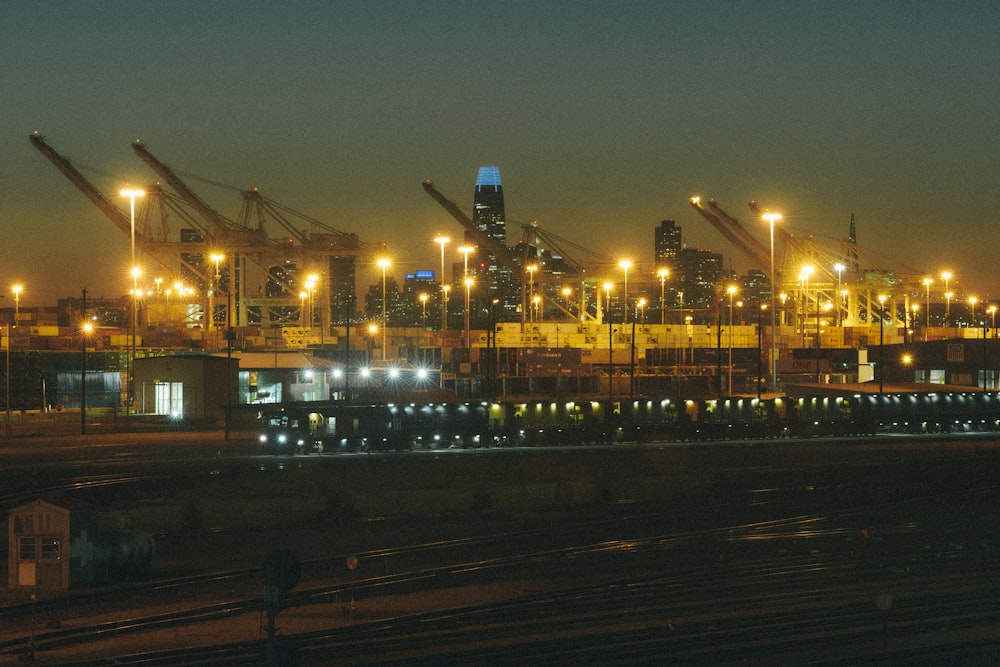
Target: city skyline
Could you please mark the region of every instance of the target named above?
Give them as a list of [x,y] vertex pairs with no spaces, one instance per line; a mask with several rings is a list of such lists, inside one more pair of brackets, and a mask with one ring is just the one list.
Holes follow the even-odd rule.
[[[995,72],[1000,59],[992,39],[1000,19],[990,3],[892,3],[574,3],[575,12],[533,3],[319,3],[153,4],[49,5],[15,1],[4,5],[0,47],[10,81],[0,137],[0,221],[6,233],[0,260],[0,295],[20,281],[24,306],[49,304],[87,288],[96,298],[128,291],[129,241],[27,142],[36,129],[114,200],[120,187],[151,184],[156,176],[131,154],[129,143],[138,138],[181,174],[211,205],[230,217],[240,208],[239,190],[258,186],[267,196],[372,243],[387,241],[394,275],[438,267],[437,233],[460,239],[462,230],[419,188],[425,178],[469,212],[476,169],[495,164],[503,174],[508,225],[530,222],[617,257],[628,256],[652,273],[652,231],[664,218],[678,221],[688,246],[716,251],[740,275],[748,268],[733,248],[690,209],[688,196],[713,197],[753,229],[749,199],[782,213],[788,230],[834,242],[846,236],[853,210],[861,248],[897,263],[893,268],[936,275],[946,268],[955,274],[952,286],[994,299],[1000,294],[993,272],[990,230],[998,221]],[[373,261],[357,263],[359,294],[378,273]],[[763,222],[756,235],[767,242]]]

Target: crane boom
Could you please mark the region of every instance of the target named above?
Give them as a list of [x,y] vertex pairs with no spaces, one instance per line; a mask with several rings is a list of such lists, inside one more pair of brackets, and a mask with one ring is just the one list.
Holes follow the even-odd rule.
[[429,195],[457,221],[462,225],[468,235],[474,242],[496,258],[498,262],[516,275],[521,276],[522,268],[514,258],[508,248],[494,239],[478,228],[469,216],[455,203],[447,198],[434,187],[430,179],[424,181],[422,185],[425,191]]
[[134,152],[146,163],[214,228],[220,231],[246,231],[234,222],[229,220],[212,208],[192,191],[183,180],[179,178],[171,168],[156,158],[140,140],[135,140],[132,145]]
[[[43,136],[36,131],[28,137],[31,143],[72,183],[93,203],[123,232],[127,235],[132,234],[132,227],[130,217],[113,203],[76,169],[71,162],[48,145]],[[146,241],[145,236],[137,233],[136,238],[137,243]]]
[[720,220],[718,216],[704,207],[701,203],[701,197],[696,196],[689,199],[689,203],[703,217],[749,260],[754,267],[763,271],[768,271],[770,262],[769,255],[760,253],[748,245],[728,226]]
[[718,203],[713,197],[707,200],[708,206],[727,224],[733,229],[748,246],[755,250],[758,256],[766,257],[769,256],[769,248],[766,246],[734,217],[728,214]]

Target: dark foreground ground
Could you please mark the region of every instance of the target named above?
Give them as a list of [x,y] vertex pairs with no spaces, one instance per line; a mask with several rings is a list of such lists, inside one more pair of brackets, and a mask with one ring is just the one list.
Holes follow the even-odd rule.
[[[759,635],[761,614],[774,614],[781,605],[770,598],[748,613],[739,602],[788,585],[796,594],[813,585],[830,606],[824,617],[840,615],[847,599],[863,614],[892,601],[882,620],[904,628],[907,590],[941,586],[925,615],[951,617],[955,587],[972,587],[987,594],[986,606],[1000,578],[997,471],[1000,446],[990,439],[773,442],[532,450],[496,450],[283,458],[255,456],[248,436],[225,442],[218,433],[180,437],[157,436],[6,442],[0,448],[6,489],[47,487],[68,476],[138,474],[143,480],[73,492],[103,507],[107,524],[147,531],[157,538],[153,577],[259,567],[274,549],[289,549],[302,561],[328,561],[304,572],[303,586],[387,576],[417,569],[534,553],[533,567],[494,568],[471,582],[454,576],[453,585],[366,598],[313,611],[285,611],[283,632],[362,623],[403,614],[605,583],[620,585],[661,577],[680,577],[687,585],[664,592],[696,601],[688,612],[646,608],[644,619],[669,635],[679,626],[719,633],[725,617],[738,619],[730,645]],[[655,651],[676,651],[676,664],[808,664],[832,656],[854,665],[881,655],[885,664],[983,664],[982,636],[1000,636],[995,625],[967,623],[972,635],[941,630],[939,636],[916,624],[912,633],[849,635],[836,648],[740,649],[734,652],[684,653],[674,643]],[[263,579],[251,577],[223,587],[208,586],[183,598],[152,597],[79,613],[72,623],[124,613],[139,615],[174,605],[261,595]],[[143,638],[133,645],[120,637],[114,644],[121,652],[260,636],[260,619],[237,618],[219,626],[201,625]],[[375,553],[489,535],[502,537],[464,550],[424,550],[409,556]],[[37,658],[62,663],[111,650],[97,643],[48,653]],[[311,657],[313,664],[373,664],[393,660],[373,649],[355,660]],[[30,617],[4,628],[1,638],[38,630],[44,619]],[[799,582],[799,561],[805,557],[826,578]],[[923,644],[941,645],[958,636],[966,644],[949,645],[944,658]],[[4,591],[5,604],[24,602],[28,592]],[[480,665],[478,649],[474,641],[461,662]],[[576,664],[603,662],[597,649],[579,656]],[[355,572],[346,569],[346,557],[366,553]],[[939,578],[972,571],[978,578],[942,582]],[[566,548],[606,543],[604,550],[566,552]],[[594,633],[612,619],[588,619]],[[624,634],[638,623],[614,618]],[[642,653],[622,664],[654,662]],[[719,587],[718,576],[730,579],[732,587]],[[433,646],[418,659],[433,660]],[[59,594],[35,591],[39,599]],[[491,662],[509,662],[493,653]]]

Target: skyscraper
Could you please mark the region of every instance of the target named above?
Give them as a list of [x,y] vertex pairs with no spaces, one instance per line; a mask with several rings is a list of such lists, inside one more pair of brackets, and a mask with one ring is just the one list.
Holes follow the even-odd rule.
[[675,260],[682,247],[682,231],[673,220],[663,220],[655,231],[655,240],[654,255],[657,266],[671,268],[675,267]]
[[690,307],[706,307],[712,303],[715,292],[715,288],[723,274],[722,255],[707,250],[686,248],[679,251],[676,258],[675,274],[676,278],[672,286],[672,292],[684,291],[684,305]]
[[[499,168],[494,166],[484,166],[479,169],[475,186],[473,209],[473,221],[476,227],[505,248],[509,247],[507,241],[503,192]],[[470,263],[470,268],[475,267],[477,283],[476,291],[483,303],[490,303],[494,298],[498,299],[501,310],[497,312],[498,319],[507,319],[502,315],[515,313],[520,301],[518,277],[498,260],[496,256],[477,249],[476,260]],[[475,244],[473,240],[467,238],[466,242]]]

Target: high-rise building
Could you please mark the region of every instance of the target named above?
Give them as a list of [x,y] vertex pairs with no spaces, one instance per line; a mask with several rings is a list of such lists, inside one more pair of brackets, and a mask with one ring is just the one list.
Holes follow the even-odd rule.
[[655,238],[654,255],[657,267],[674,268],[675,260],[682,247],[682,229],[672,220],[663,220],[655,230]]
[[703,307],[711,305],[715,294],[715,288],[723,274],[723,259],[721,254],[699,249],[683,248],[677,254],[675,260],[674,277],[672,281],[671,292],[683,292],[683,304],[687,307]]
[[[479,300],[488,304],[494,299],[499,299],[500,312],[499,319],[509,319],[503,316],[515,313],[520,303],[520,284],[517,275],[501,263],[495,255],[478,250],[474,263],[470,261],[470,272],[474,272],[478,283],[476,291]],[[494,166],[484,166],[479,169],[475,187],[473,207],[473,223],[483,232],[505,248],[509,247],[507,241],[503,192],[499,168]],[[474,244],[473,240],[466,238],[467,242]]]

